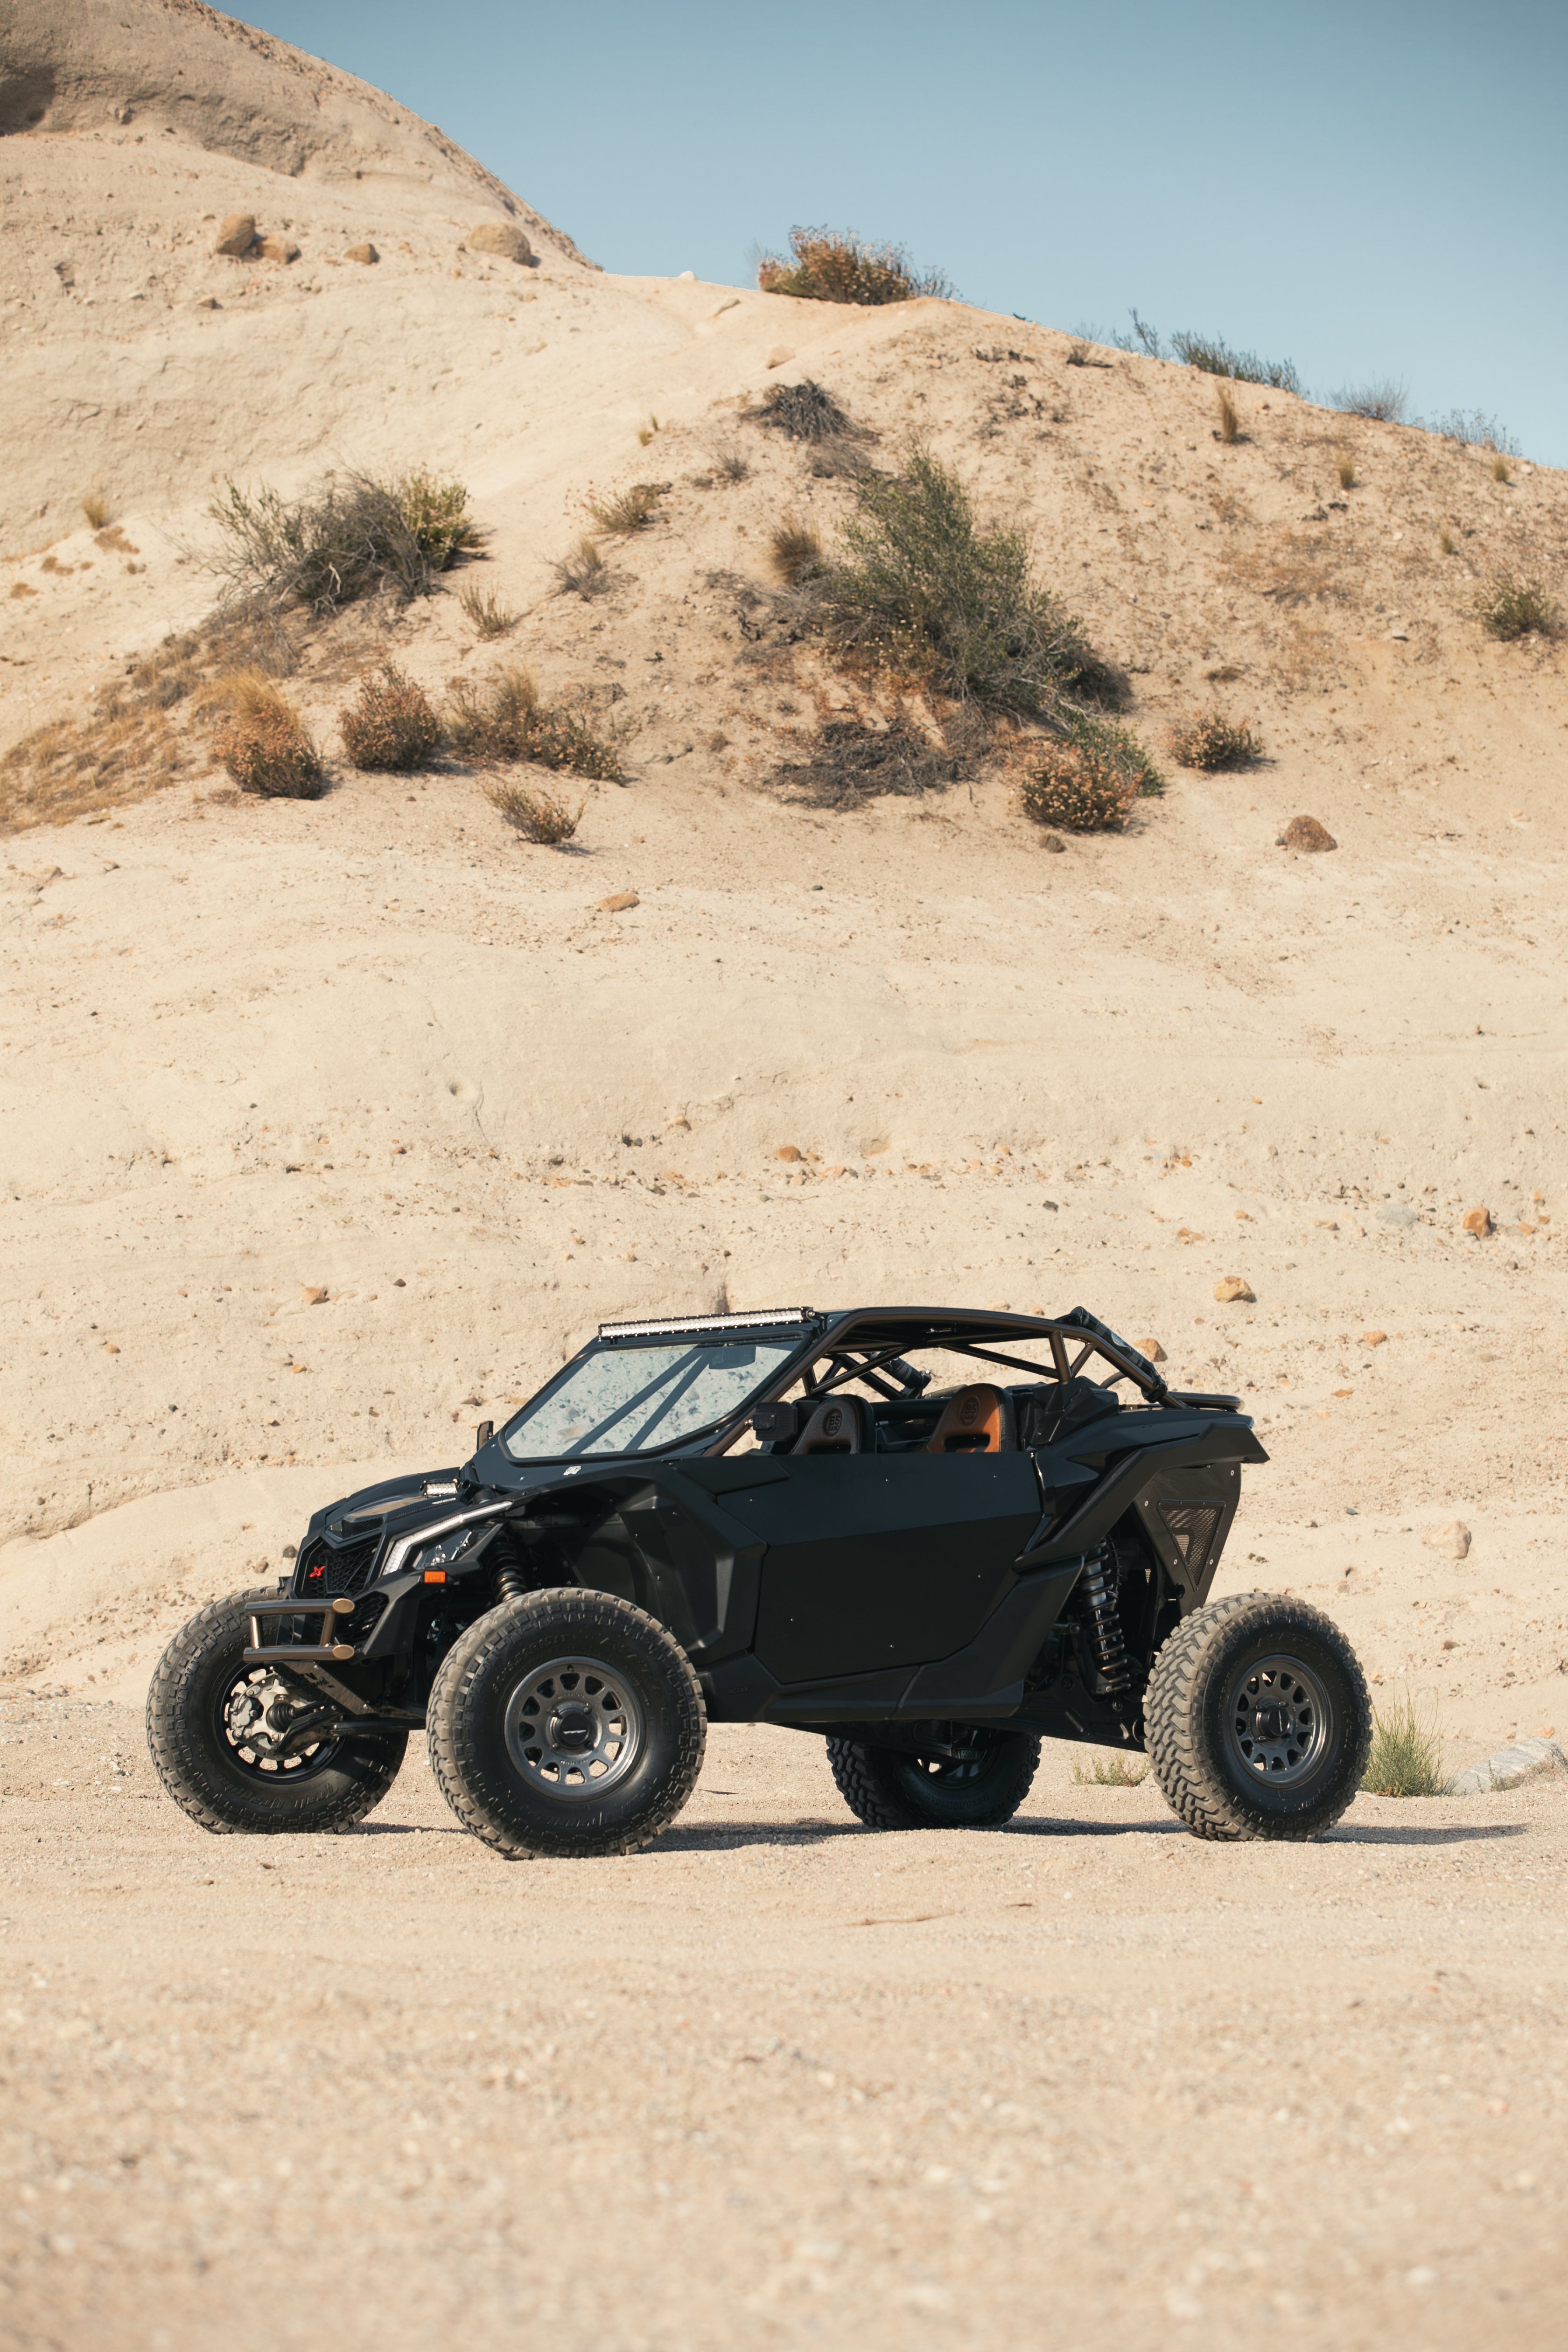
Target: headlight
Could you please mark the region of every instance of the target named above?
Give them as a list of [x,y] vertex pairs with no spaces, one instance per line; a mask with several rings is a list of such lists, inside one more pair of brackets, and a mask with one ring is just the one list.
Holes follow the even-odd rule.
[[481,1536],[489,1532],[488,1528],[471,1526],[451,1533],[417,1553],[414,1565],[422,1572],[437,1570],[447,1570],[466,1553],[470,1550]]

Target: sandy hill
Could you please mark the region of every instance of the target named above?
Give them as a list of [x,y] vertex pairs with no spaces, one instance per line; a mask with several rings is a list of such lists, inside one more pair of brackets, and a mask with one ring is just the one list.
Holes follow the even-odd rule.
[[[205,8],[13,8],[0,47],[5,467],[0,606],[6,1024],[0,1162],[7,1220],[0,1665],[78,1688],[130,1688],[190,1595],[268,1573],[305,1508],[373,1464],[447,1461],[604,1313],[703,1302],[907,1295],[1093,1308],[1163,1347],[1180,1377],[1248,1392],[1275,1459],[1253,1482],[1234,1579],[1331,1591],[1377,1673],[1432,1682],[1479,1742],[1560,1714],[1568,1622],[1548,1566],[1561,1529],[1551,1420],[1563,1340],[1562,868],[1568,699],[1559,644],[1488,640],[1467,605],[1502,565],[1562,581],[1568,483],[1453,444],[1240,386],[1241,439],[1216,440],[1213,379],[950,303],[853,310],[692,280],[607,276],[449,142],[378,93]],[[1178,771],[1126,831],[1047,854],[994,761],[921,794],[814,806],[778,784],[836,719],[885,719],[890,707],[800,640],[772,593],[769,536],[784,512],[833,538],[855,490],[749,415],[769,384],[826,385],[891,467],[914,435],[1034,537],[1040,568],[1131,681],[1129,721],[1156,751],[1168,719],[1215,701],[1258,725],[1268,757],[1240,776]],[[405,610],[300,632],[294,692],[327,746],[353,674],[389,650],[434,691],[521,658],[549,693],[582,688],[625,737],[628,782],[595,788],[565,851],[522,846],[457,764],[406,781],[338,770],[320,803],[241,801],[174,707],[159,791],[106,762],[101,690],[213,608],[211,498],[227,478],[289,494],[349,466],[455,472],[489,535],[486,556]],[[662,486],[651,527],[611,544],[608,593],[560,593],[555,572],[599,502],[642,480]],[[521,616],[506,639],[479,642],[456,593],[475,583]],[[232,259],[212,248],[235,213],[298,257]],[[1302,812],[1340,843],[1316,857],[1276,845]],[[531,264],[475,248],[483,224],[525,229]],[[1421,1542],[1458,1517],[1476,1534],[1465,1561]],[[87,527],[79,500],[98,484],[110,520]]]

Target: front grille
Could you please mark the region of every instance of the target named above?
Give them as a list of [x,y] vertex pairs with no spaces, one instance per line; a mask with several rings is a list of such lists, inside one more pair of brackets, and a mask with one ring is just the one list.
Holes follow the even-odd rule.
[[382,1538],[377,1535],[339,1547],[320,1537],[305,1547],[297,1564],[293,1587],[294,1595],[325,1599],[359,1593],[371,1582]]
[[1218,1530],[1226,1516],[1225,1506],[1214,1502],[1161,1502],[1158,1507],[1179,1549],[1186,1572],[1194,1584],[1203,1577]]
[[359,1647],[367,1642],[384,1615],[388,1603],[388,1596],[384,1593],[372,1593],[359,1600],[350,1615],[337,1620],[333,1631],[337,1640],[345,1640]]

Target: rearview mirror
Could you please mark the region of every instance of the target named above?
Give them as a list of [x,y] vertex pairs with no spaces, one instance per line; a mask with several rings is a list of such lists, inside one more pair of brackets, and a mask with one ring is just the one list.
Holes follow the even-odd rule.
[[495,1425],[493,1420],[487,1420],[479,1424],[476,1434],[476,1451],[483,1448],[493,1437]]
[[799,1433],[799,1412],[797,1405],[792,1402],[772,1402],[754,1406],[751,1416],[753,1432],[759,1443],[792,1443]]

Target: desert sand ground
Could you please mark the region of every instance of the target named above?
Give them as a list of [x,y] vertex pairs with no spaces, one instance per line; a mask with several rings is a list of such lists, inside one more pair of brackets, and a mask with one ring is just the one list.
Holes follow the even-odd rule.
[[[511,1872],[455,1832],[416,1754],[386,1808],[355,1838],[256,1847],[200,1837],[153,1791],[136,1716],[158,1648],[199,1599],[271,1578],[315,1505],[394,1466],[448,1465],[608,1314],[903,1298],[1091,1310],[1163,1348],[1173,1381],[1242,1392],[1273,1458],[1250,1478],[1218,1590],[1290,1587],[1344,1622],[1379,1696],[1437,1705],[1454,1769],[1568,1717],[1563,1495],[1565,668],[1561,642],[1490,643],[1467,605],[1500,564],[1564,583],[1565,478],[1243,385],[1243,439],[1217,442],[1210,379],[952,303],[857,312],[682,278],[618,279],[402,108],[182,0],[83,6],[65,27],[29,0],[5,28],[0,374],[11,432],[0,502],[1,1212],[0,1633],[11,1979],[4,2326],[16,2344],[195,2344],[259,2317],[278,2340],[451,2342],[475,2326],[589,2325],[612,2346],[763,2337],[924,2345],[1024,2329],[1059,2340],[1562,2341],[1563,1790],[1355,1807],[1321,1848],[1221,1851],[1188,1840],[1150,1794],[1078,1788],[1054,1755],[1016,1829],[992,1837],[871,1837],[842,1811],[812,1742],[717,1727],[698,1802],[652,1854]],[[1128,676],[1140,734],[1209,701],[1256,719],[1268,757],[1245,775],[1170,774],[1126,832],[1047,851],[997,762],[942,792],[837,810],[799,803],[773,780],[831,715],[889,713],[780,620],[766,549],[786,510],[833,538],[853,491],[749,417],[769,384],[822,381],[894,464],[915,433],[1034,540],[1039,566]],[[434,467],[468,483],[488,549],[426,603],[299,633],[295,694],[335,767],[317,804],[240,800],[179,707],[144,773],[104,776],[103,695],[214,608],[212,498],[228,478],[291,493],[348,465]],[[403,781],[339,764],[335,718],[360,671],[390,652],[433,691],[521,659],[551,694],[584,688],[626,738],[628,782],[595,788],[564,850],[522,846],[458,761]],[[602,598],[559,594],[554,570],[606,493],[667,485]],[[291,263],[216,257],[216,225],[241,210],[300,250]],[[475,583],[520,615],[509,637],[479,644],[457,599]],[[465,241],[480,222],[522,224],[537,265],[484,257]],[[1316,857],[1277,845],[1302,812],[1340,843]]]

